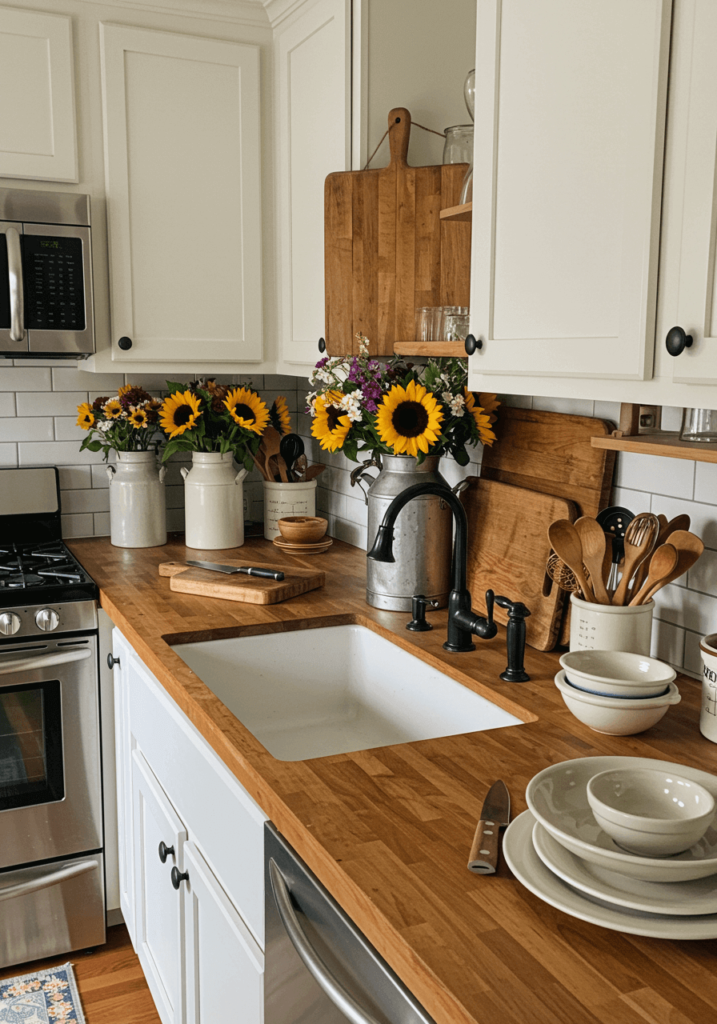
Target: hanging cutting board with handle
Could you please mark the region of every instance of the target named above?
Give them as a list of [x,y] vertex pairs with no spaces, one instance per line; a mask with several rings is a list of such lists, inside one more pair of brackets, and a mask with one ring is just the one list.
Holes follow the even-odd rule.
[[[247,603],[263,605],[275,604],[323,586],[325,581],[325,572],[257,563],[253,563],[255,568],[279,569],[285,573],[285,579],[281,581],[248,576],[244,574],[226,575],[213,571],[190,566],[182,562],[167,562],[159,565],[159,576],[170,577],[170,587],[172,591]],[[239,560],[222,558],[221,564],[239,567],[245,563]]]
[[[577,514],[576,504],[566,499],[473,476],[461,497],[468,519],[468,556],[467,579],[474,610],[481,614],[486,612],[485,593],[488,589],[525,604],[532,613],[526,621],[527,644],[543,652],[553,648],[558,637],[566,593],[555,586],[547,596],[543,591],[546,561],[551,550],[547,532],[551,523],[558,519],[576,520]],[[495,620],[506,626],[508,619],[506,611],[496,606],[494,612]]]
[[387,167],[374,170],[332,173],[326,178],[324,198],[325,256],[325,324],[327,351],[331,356],[358,353],[357,333],[362,332],[370,341],[370,355],[393,355],[395,341],[415,341],[415,308],[423,306],[470,305],[470,222],[440,221],[440,210],[457,205],[468,164],[409,167],[407,159],[412,117],[406,108],[391,109],[388,119],[391,160]]

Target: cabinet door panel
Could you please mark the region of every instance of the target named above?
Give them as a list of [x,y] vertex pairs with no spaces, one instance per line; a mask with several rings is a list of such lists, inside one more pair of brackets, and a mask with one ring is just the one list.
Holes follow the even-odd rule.
[[115,628],[113,632],[113,655],[116,662],[113,668],[114,678],[114,704],[118,837],[118,857],[120,896],[120,906],[131,940],[135,944],[133,848],[132,779],[132,749],[134,745],[130,730],[129,713],[129,693],[130,649],[121,633]]
[[[184,952],[185,931],[182,896],[171,884],[171,869],[176,865],[182,870],[182,849],[187,833],[140,751],[135,749],[132,756],[133,766],[134,853],[136,950],[163,1024],[183,1024],[185,1017]],[[158,853],[160,841],[174,850],[163,865]]]
[[[118,361],[183,360],[241,361],[262,359],[262,333],[259,82],[259,48],[255,46],[111,25],[101,25],[102,74],[112,301],[113,358]],[[132,349],[122,351],[116,343],[121,336],[132,338]]]
[[485,343],[471,366],[478,373],[547,376],[591,376],[644,379],[652,374],[661,183],[671,0],[600,0],[478,0],[471,321],[473,333]]
[[189,841],[184,847],[185,867],[189,874],[189,881],[183,885],[186,910],[187,938],[187,1024],[214,1024],[227,1016],[227,1007],[234,1007],[230,1014],[243,1024],[261,1024],[263,1017],[263,953],[209,868],[195,844]]

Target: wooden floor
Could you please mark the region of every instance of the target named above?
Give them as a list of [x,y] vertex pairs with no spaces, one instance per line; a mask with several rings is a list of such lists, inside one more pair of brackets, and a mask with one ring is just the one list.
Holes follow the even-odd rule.
[[0,969],[0,981],[15,976],[51,968],[69,961],[73,964],[87,1024],[160,1024],[160,1020],[138,959],[133,949],[125,925],[108,928],[106,944],[90,955],[83,951]]

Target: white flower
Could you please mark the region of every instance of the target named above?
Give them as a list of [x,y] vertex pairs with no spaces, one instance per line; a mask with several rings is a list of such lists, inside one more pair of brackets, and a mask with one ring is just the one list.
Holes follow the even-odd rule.
[[464,414],[465,398],[459,394],[454,397],[450,403],[451,414],[457,417],[462,417]]
[[449,391],[444,391],[441,395],[442,400],[448,405],[452,404],[453,398],[453,394]]
[[307,403],[308,413],[313,419],[316,415],[316,410],[315,405],[317,396],[318,395],[314,392],[307,394]]
[[347,413],[346,414],[351,422],[356,422],[360,421],[362,417],[359,394],[357,391],[352,393],[344,395],[338,407]]
[[101,420],[95,423],[96,429],[104,433],[108,432],[112,429],[113,421],[105,421]]

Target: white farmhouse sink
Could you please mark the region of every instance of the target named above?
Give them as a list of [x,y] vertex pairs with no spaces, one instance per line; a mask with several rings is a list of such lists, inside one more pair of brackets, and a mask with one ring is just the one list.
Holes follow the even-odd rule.
[[176,645],[171,648],[278,760],[295,761],[387,745],[522,724],[519,719],[363,626],[345,625]]

